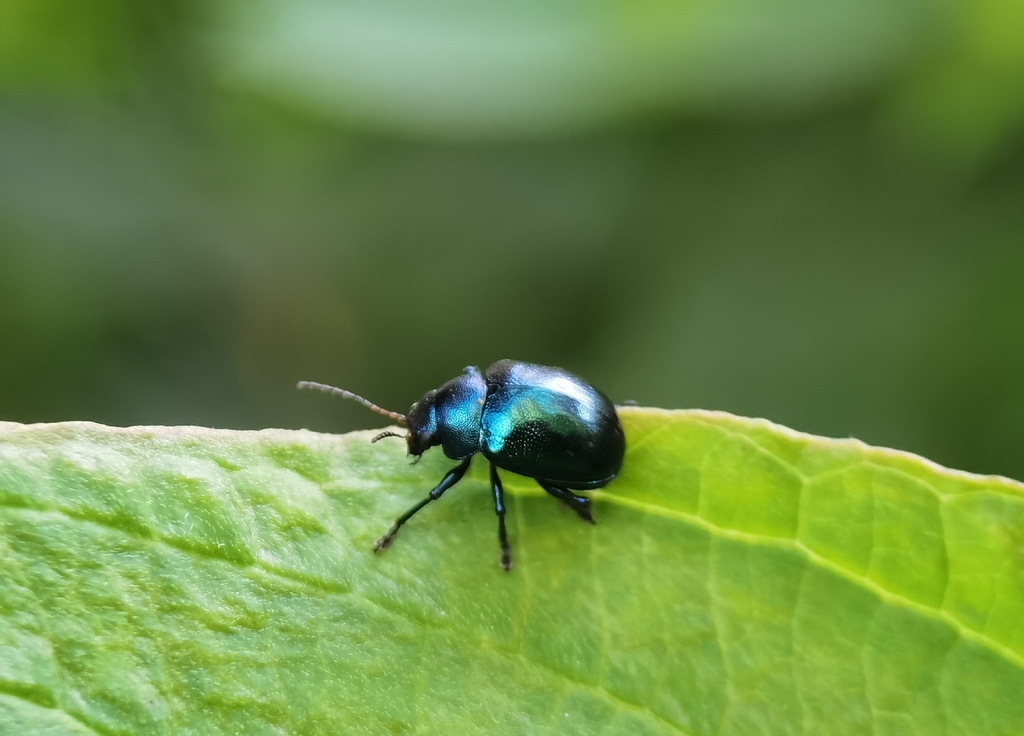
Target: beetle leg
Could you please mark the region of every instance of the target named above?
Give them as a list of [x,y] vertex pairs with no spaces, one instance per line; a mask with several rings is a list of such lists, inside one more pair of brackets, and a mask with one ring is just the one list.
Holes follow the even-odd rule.
[[466,459],[450,470],[430,492],[427,497],[400,516],[386,534],[377,541],[374,547],[375,552],[388,548],[400,529],[408,520],[429,503],[438,499],[450,488],[460,481],[469,467],[472,457]]
[[505,522],[505,510],[503,489],[496,465],[490,464],[490,477],[495,506],[495,511],[498,516],[499,524],[499,541],[501,549],[501,567],[507,572],[511,570],[512,560]]
[[591,524],[596,524],[590,510],[590,499],[573,493],[569,490],[552,486],[538,480],[538,484],[548,493],[554,497],[560,500],[577,513],[580,519]]

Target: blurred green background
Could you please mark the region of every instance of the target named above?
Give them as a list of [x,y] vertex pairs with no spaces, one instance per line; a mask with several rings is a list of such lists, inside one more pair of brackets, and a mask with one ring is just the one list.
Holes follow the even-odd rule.
[[304,426],[331,432],[381,423],[357,406],[293,390],[297,379],[331,381],[399,410],[467,365],[508,357],[566,366],[590,379],[612,397],[668,407],[704,407],[769,418],[802,430],[912,450],[954,467],[1024,477],[1024,5],[996,0],[780,0],[521,2],[512,3],[169,0],[165,2],[5,0],[0,18],[0,418],[24,422],[81,419],[117,424],[198,424],[239,428]]

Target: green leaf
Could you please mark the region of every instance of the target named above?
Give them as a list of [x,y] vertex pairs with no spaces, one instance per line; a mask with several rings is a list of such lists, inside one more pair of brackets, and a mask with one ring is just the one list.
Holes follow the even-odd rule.
[[368,444],[369,433],[334,436],[294,431],[231,432],[196,428],[108,428],[90,424],[0,425],[0,731],[23,734],[541,733],[736,734],[1020,734],[1024,723],[1024,487],[1012,481],[945,470],[912,455],[798,434],[763,421],[717,413],[624,409],[629,448],[622,477],[594,495],[597,526],[586,525],[524,478],[506,475],[516,569],[500,572],[494,516],[482,461],[462,484],[411,522],[385,555],[372,554],[373,541],[452,464],[434,450],[418,466],[406,463],[401,442]]

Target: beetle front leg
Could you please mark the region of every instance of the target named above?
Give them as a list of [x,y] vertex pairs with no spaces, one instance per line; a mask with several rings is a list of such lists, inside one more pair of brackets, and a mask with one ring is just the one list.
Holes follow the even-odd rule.
[[374,547],[375,552],[385,549],[390,545],[402,526],[414,515],[429,503],[436,500],[442,496],[444,492],[460,481],[469,467],[472,457],[466,459],[447,473],[433,490],[432,489],[426,498],[414,506],[398,518],[388,532],[377,541]]
[[503,487],[495,465],[491,463],[490,470],[491,485],[495,506],[495,511],[498,516],[499,524],[499,541],[501,549],[500,566],[507,572],[511,570],[512,562],[510,547],[507,536],[505,521],[505,511]]

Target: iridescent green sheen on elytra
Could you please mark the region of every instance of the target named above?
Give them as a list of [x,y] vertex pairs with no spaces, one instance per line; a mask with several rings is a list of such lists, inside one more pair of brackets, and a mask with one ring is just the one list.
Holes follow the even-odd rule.
[[617,475],[621,466],[625,447],[624,435],[613,404],[609,399],[578,377],[561,369],[505,360],[491,365],[486,374],[488,392],[483,411],[479,450],[498,467],[569,489],[590,489],[604,486]]

